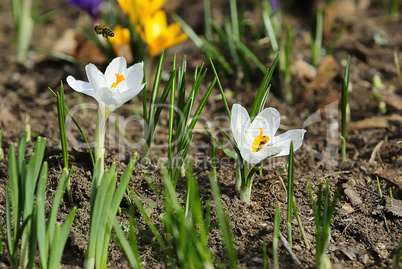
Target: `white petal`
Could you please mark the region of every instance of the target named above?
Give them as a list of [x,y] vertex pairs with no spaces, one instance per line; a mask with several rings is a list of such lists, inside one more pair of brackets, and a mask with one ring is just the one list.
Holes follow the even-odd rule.
[[119,107],[136,96],[142,90],[145,85],[146,84],[141,84],[141,85],[133,89],[130,89],[123,92],[121,92],[115,95],[114,96],[115,103],[117,107],[115,108]]
[[128,68],[126,76],[127,85],[128,89],[132,89],[137,87],[142,83],[143,79],[143,62],[139,63],[138,63]]
[[256,116],[252,122],[247,133],[250,137],[249,139],[253,139],[254,140],[260,133],[260,128],[264,129],[263,135],[266,136],[270,137],[271,140],[273,136],[274,136],[279,127],[280,121],[280,115],[278,111],[274,108],[270,107],[265,109]]
[[105,76],[107,81],[109,85],[109,88],[115,81],[116,83],[116,78],[115,74],[121,74],[125,76],[126,76],[127,67],[127,63],[125,58],[123,57],[117,57],[113,59],[107,67],[105,71]]
[[285,156],[289,154],[291,141],[293,141],[294,152],[302,146],[302,141],[306,130],[302,129],[296,129],[294,130],[290,130],[286,132],[285,133],[274,137],[272,142],[272,146],[279,147],[283,147],[282,151],[277,155],[275,157]]
[[244,144],[245,134],[251,123],[249,115],[246,109],[240,105],[235,103],[232,107],[231,114],[231,129],[235,140],[238,145],[238,146],[242,146],[242,144]]
[[72,76],[68,76],[66,80],[69,86],[74,90],[81,93],[94,97],[95,93],[90,83],[79,80],[77,80],[73,77]]
[[97,97],[93,96],[99,101],[98,97],[102,95],[101,90],[108,86],[104,76],[102,73],[96,66],[92,64],[89,64],[85,67],[89,82],[94,90]]
[[243,159],[249,163],[256,164],[260,162],[270,156],[277,156],[275,155],[282,151],[282,147],[269,147],[267,146],[257,152],[252,152],[252,151],[251,147],[239,147],[239,149]]

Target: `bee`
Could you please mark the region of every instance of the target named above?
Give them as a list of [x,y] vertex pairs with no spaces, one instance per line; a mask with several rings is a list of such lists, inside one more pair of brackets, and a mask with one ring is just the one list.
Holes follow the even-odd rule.
[[95,25],[94,28],[95,33],[99,35],[102,35],[104,38],[113,37],[114,35],[113,31],[107,27],[102,25]]
[[[265,141],[263,140],[261,141],[260,141],[258,146],[255,148],[255,152],[257,152],[261,150],[263,147],[264,149],[264,147],[267,142],[265,139]],[[265,138],[265,136],[262,137]]]

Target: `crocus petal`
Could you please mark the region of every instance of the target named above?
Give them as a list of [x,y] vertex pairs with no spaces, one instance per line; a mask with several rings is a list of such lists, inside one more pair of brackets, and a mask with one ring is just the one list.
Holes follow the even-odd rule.
[[74,90],[81,93],[94,97],[95,93],[95,92],[90,83],[78,80],[77,80],[73,77],[71,75],[69,76],[68,76],[66,80],[69,86]]
[[247,146],[247,144],[244,144],[243,139],[244,141],[244,135],[249,127],[251,123],[249,115],[246,109],[240,105],[235,103],[232,107],[231,114],[231,129],[235,140],[239,147],[240,146]]
[[139,63],[137,63],[132,66],[128,68],[126,76],[127,76],[126,79],[127,87],[130,89],[139,85],[140,85],[143,80],[143,62]]
[[[106,88],[108,87],[107,82],[104,75],[102,73],[94,64],[89,64],[85,66],[86,72],[89,82],[92,86],[94,90],[96,95],[99,96],[100,92],[100,91],[102,88]],[[99,101],[98,97],[93,96],[98,100]]]
[[115,105],[116,103],[116,108],[119,107],[133,98],[142,90],[145,85],[146,84],[142,84],[138,86],[138,87],[121,92],[115,96],[114,97],[115,101],[116,99]]
[[115,57],[106,68],[104,76],[105,76],[109,87],[115,82],[116,82],[116,75],[114,74],[121,74],[125,76],[126,76],[127,63],[125,58],[123,57]]
[[264,130],[263,134],[264,136],[268,136],[271,140],[277,131],[279,127],[280,121],[280,115],[278,111],[274,108],[270,107],[265,109],[258,114],[254,119],[251,124],[248,131],[247,130],[247,134],[251,136],[253,142],[255,137],[257,137],[260,133],[260,127]]
[[307,130],[301,129],[296,129],[294,130],[290,130],[280,135],[274,137],[272,142],[272,146],[277,147],[281,147],[283,148],[281,152],[276,155],[275,157],[285,156],[289,154],[291,141],[293,141],[294,152],[295,151],[301,147],[303,138],[306,131]]

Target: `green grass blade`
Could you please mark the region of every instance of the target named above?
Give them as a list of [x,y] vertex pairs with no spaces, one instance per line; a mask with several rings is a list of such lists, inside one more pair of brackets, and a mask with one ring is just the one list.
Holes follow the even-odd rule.
[[47,267],[48,253],[49,249],[46,240],[46,233],[45,210],[45,204],[46,198],[45,194],[46,190],[47,179],[48,173],[47,175],[48,167],[46,161],[43,165],[37,186],[36,197],[35,216],[34,221],[36,221],[36,231],[33,232],[36,233],[38,242],[39,251],[40,255],[39,255],[41,267],[42,268],[46,269]]
[[[171,176],[173,171],[173,169],[172,171],[174,160],[172,149],[172,141],[174,134],[173,126],[174,124],[175,107],[176,91],[176,74],[173,78],[171,91],[170,96],[169,116],[168,131],[168,163],[169,161],[168,168],[169,169]],[[172,68],[173,72],[177,67],[176,60],[176,55],[174,55],[173,63]]]
[[244,43],[239,40],[234,39],[235,44],[237,49],[248,59],[252,62],[264,73],[266,69],[264,65],[255,55]]
[[186,57],[184,56],[181,68],[178,69],[177,88],[177,106],[179,110],[179,111],[183,111],[184,109],[185,104],[186,80],[187,75],[186,74],[187,64]]
[[218,86],[219,89],[223,100],[227,115],[228,115],[229,119],[231,118],[231,115],[225,95],[224,91],[222,86],[218,75],[212,60],[210,57],[210,63],[216,79]]
[[290,246],[292,246],[292,227],[291,225],[293,212],[292,209],[293,209],[292,205],[294,204],[293,200],[294,184],[294,156],[293,141],[291,141],[289,155],[288,174],[287,203],[287,219],[288,237],[288,241]]
[[[22,179],[21,180],[25,179],[26,168],[25,155],[26,145],[28,133],[25,131],[21,139],[18,147],[17,156],[17,167],[18,177]],[[21,189],[22,190],[25,182],[21,182],[23,181],[19,182],[19,189]]]
[[57,216],[59,208],[61,201],[62,198],[71,174],[68,169],[64,168],[61,177],[60,176],[58,187],[57,187],[51,210],[48,219],[46,231],[47,237],[47,241],[48,247],[58,243],[54,241],[54,230],[57,219]]
[[[95,261],[97,251],[97,245],[101,245],[102,242],[98,242],[98,233],[104,233],[101,229],[101,224],[105,198],[107,193],[111,176],[108,170],[105,170],[105,172],[103,175],[103,179],[99,187],[95,193],[95,197],[93,199],[93,204],[91,204],[91,208],[90,229],[88,245],[84,266],[86,268],[92,268],[92,264],[97,264]],[[96,166],[99,171],[100,162],[98,161]],[[93,192],[91,192],[91,197],[92,199]],[[95,175],[96,171],[95,169],[94,173]],[[93,181],[92,187],[94,183]]]
[[212,22],[211,1],[211,0],[203,0],[204,21],[205,32],[205,36],[208,41],[212,41],[213,39],[213,35],[212,26],[211,22]]
[[279,60],[279,54],[278,54],[273,62],[271,66],[271,68],[267,69],[258,89],[250,114],[251,122],[258,114],[258,113],[262,111],[265,105],[266,100],[268,96],[270,89],[270,81],[271,79],[276,66]]
[[239,27],[238,14],[237,9],[237,5],[236,0],[231,0],[229,1],[230,7],[231,22],[232,28],[232,32],[234,36],[236,39],[240,39]]
[[321,60],[322,38],[323,40],[323,11],[320,9],[317,10],[316,23],[316,34],[315,38],[312,43],[311,47],[312,59],[312,65],[317,68]]
[[210,182],[213,196],[216,210],[218,216],[218,220],[221,230],[224,243],[225,250],[229,263],[229,268],[233,269],[237,268],[237,262],[236,251],[229,221],[227,216],[224,211],[221,200],[218,186],[216,180],[213,180],[213,176],[210,176]]
[[174,79],[176,75],[176,70],[174,70],[171,75],[163,91],[159,100],[159,104],[156,108],[156,110],[154,118],[154,126],[156,126],[160,116],[161,112],[164,107],[163,105],[165,102],[167,98],[167,97],[171,90],[173,85]]
[[56,233],[58,233],[59,234],[54,236],[55,238],[59,237],[58,238],[57,242],[55,239],[56,244],[51,247],[52,251],[49,262],[49,268],[58,268],[60,265],[64,248],[68,238],[69,233],[70,233],[77,209],[77,207],[73,207],[72,211],[69,214],[65,220],[62,227],[60,231],[58,231],[60,226],[59,225],[61,224],[57,224],[56,229]]
[[64,168],[68,168],[69,167],[68,162],[68,148],[67,137],[65,121],[66,117],[65,105],[64,90],[63,83],[61,82],[60,88],[60,92],[57,97],[58,111],[59,124],[60,138],[62,147],[63,159]]
[[[107,215],[110,211],[112,214],[112,202],[117,179],[117,175],[114,172],[109,174],[109,178],[107,179],[108,185],[106,193],[103,197],[102,216],[99,223],[98,231],[97,231],[95,265],[104,268],[106,268],[108,254],[107,253],[109,242],[111,230],[111,224],[107,217]],[[114,210],[114,214],[116,214],[117,208],[115,212]],[[106,216],[105,214],[106,210]]]
[[264,24],[266,33],[269,38],[271,46],[273,52],[277,53],[279,52],[279,48],[278,44],[270,17],[271,9],[268,1],[263,1],[263,9],[262,13],[263,19]]
[[129,182],[135,166],[138,154],[136,153],[135,153],[128,164],[124,173],[120,180],[120,182],[115,192],[114,191],[113,199],[110,206],[112,213],[116,214],[118,208],[120,204],[126,189]]
[[152,123],[154,118],[155,106],[159,91],[161,79],[162,72],[163,68],[164,56],[164,51],[162,51],[160,58],[155,75],[153,88],[152,91],[148,116],[149,123]]
[[[10,217],[9,218],[10,223],[7,225],[8,243],[10,246],[12,245],[10,240],[13,239],[13,241],[17,240],[16,236],[18,228],[19,220],[21,216],[21,211],[20,206],[22,206],[20,197],[19,190],[22,190],[19,184],[18,171],[18,167],[17,158],[16,158],[14,145],[11,142],[10,146],[9,157],[9,183],[7,189],[6,194],[10,193],[11,203],[13,211],[13,230],[14,232],[12,237],[11,234],[11,211],[10,214],[6,214],[6,217]],[[8,199],[5,200],[8,202]]]

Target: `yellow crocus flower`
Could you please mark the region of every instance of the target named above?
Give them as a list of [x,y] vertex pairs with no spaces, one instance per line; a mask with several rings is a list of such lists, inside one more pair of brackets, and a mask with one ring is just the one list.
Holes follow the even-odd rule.
[[140,31],[140,35],[143,40],[148,46],[148,51],[151,58],[157,55],[163,50],[170,47],[174,46],[185,41],[188,37],[188,35],[184,33],[180,34],[181,32],[181,27],[179,23],[174,23],[168,26],[167,23],[166,13],[161,10],[155,12],[152,16],[146,17],[143,22],[143,31]]
[[109,37],[110,42],[114,45],[122,45],[129,44],[130,40],[130,34],[129,29],[123,27],[119,25],[118,25],[113,29],[114,35],[113,37]]
[[143,24],[144,19],[150,16],[156,12],[157,10],[161,9],[164,4],[165,4],[166,0],[118,0],[119,4],[124,12],[129,15],[131,23],[134,25],[141,24]]

